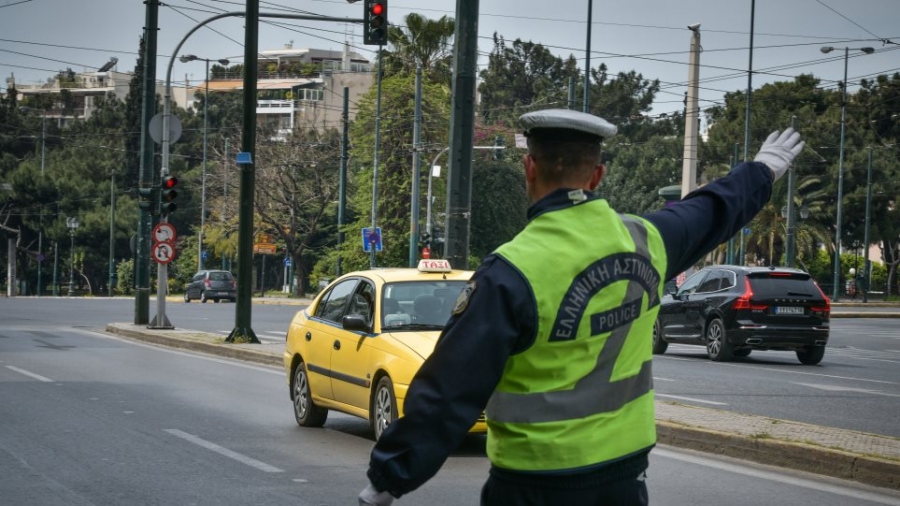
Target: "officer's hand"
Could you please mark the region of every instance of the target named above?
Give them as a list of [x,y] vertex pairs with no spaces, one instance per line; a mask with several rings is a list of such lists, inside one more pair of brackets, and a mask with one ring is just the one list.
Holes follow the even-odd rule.
[[394,502],[394,497],[386,491],[378,492],[371,483],[359,494],[359,506],[389,506]]
[[782,133],[775,131],[770,134],[755,157],[754,161],[763,163],[770,168],[776,181],[786,172],[792,161],[802,150],[805,144],[800,139],[800,134],[794,131],[793,128],[789,128]]

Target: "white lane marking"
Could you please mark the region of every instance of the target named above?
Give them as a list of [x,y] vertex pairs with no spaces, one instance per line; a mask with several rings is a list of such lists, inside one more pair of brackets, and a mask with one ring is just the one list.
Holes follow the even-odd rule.
[[694,402],[715,405],[723,406],[727,406],[729,404],[725,403],[719,402],[680,396],[663,394],[656,393],[655,396],[658,397],[662,397],[674,399]]
[[184,432],[176,429],[165,429],[165,432],[227,457],[264,472],[275,473],[285,472],[283,470],[220,446],[193,435]]
[[17,367],[9,365],[5,366],[11,370],[18,372],[22,374],[44,382],[48,382],[52,383],[56,381],[48,378]]
[[[837,379],[893,385],[900,384],[896,382],[891,381],[870,379],[840,376],[790,370],[784,369],[778,369],[766,367],[765,368],[759,367],[764,364],[756,365],[745,365],[733,363],[729,363],[706,361],[706,364],[725,367],[746,368],[757,370],[764,369],[767,371],[790,374],[804,375]],[[664,358],[668,360],[688,360],[696,363],[696,359],[684,359],[665,356],[655,356],[654,358]]]
[[864,500],[892,506],[900,506],[900,499],[878,494],[832,484],[826,482],[785,475],[781,472],[776,473],[729,463],[714,459],[680,453],[662,448],[656,447],[651,454],[671,459],[717,469],[737,474],[781,483],[847,497],[857,500]]
[[794,383],[799,385],[822,390],[836,392],[849,392],[862,393],[887,396],[892,397],[900,397],[900,395],[878,391],[859,388],[845,387],[838,386],[817,384],[801,383]]
[[655,381],[666,381],[673,382],[678,380],[673,379],[658,377],[654,376],[653,379]]

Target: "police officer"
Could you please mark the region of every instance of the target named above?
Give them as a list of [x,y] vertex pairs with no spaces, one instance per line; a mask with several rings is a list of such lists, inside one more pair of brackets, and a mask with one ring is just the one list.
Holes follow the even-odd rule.
[[552,505],[644,505],[649,503],[644,479],[650,451],[656,441],[651,364],[651,336],[664,283],[692,265],[747,224],[770,199],[773,182],[783,175],[804,144],[792,129],[771,133],[753,162],[741,164],[727,176],[694,191],[677,204],[641,217],[619,214],[593,192],[607,171],[601,161],[601,141],[614,135],[617,128],[599,117],[569,110],[546,110],[525,114],[519,119],[529,144],[523,159],[529,200],[528,223],[522,232],[485,259],[458,299],[438,344],[411,384],[404,404],[404,416],[391,424],[373,448],[368,473],[370,483],[359,496],[360,505],[385,506],[431,479],[484,411],[488,423],[487,452],[492,467],[480,497],[483,506]]

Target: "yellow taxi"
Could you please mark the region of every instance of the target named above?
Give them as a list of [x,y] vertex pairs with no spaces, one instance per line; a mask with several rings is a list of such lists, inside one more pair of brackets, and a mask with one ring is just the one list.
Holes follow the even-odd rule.
[[[410,382],[426,358],[431,354],[459,295],[474,272],[452,269],[448,261],[441,259],[420,260],[417,268],[394,268],[352,272],[335,280],[317,296],[310,306],[294,315],[287,334],[284,363],[296,421],[302,427],[322,427],[330,409],[368,419],[377,439],[391,422],[402,415],[403,404]],[[483,417],[472,427],[471,432],[487,432]]]

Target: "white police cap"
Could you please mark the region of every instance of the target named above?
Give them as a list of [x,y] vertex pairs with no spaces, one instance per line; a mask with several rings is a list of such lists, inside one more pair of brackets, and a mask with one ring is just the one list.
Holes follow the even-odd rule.
[[599,137],[598,141],[614,136],[618,130],[616,126],[599,117],[587,113],[566,109],[548,109],[531,112],[520,116],[519,122],[526,136],[538,133],[543,135],[553,130],[569,130]]

